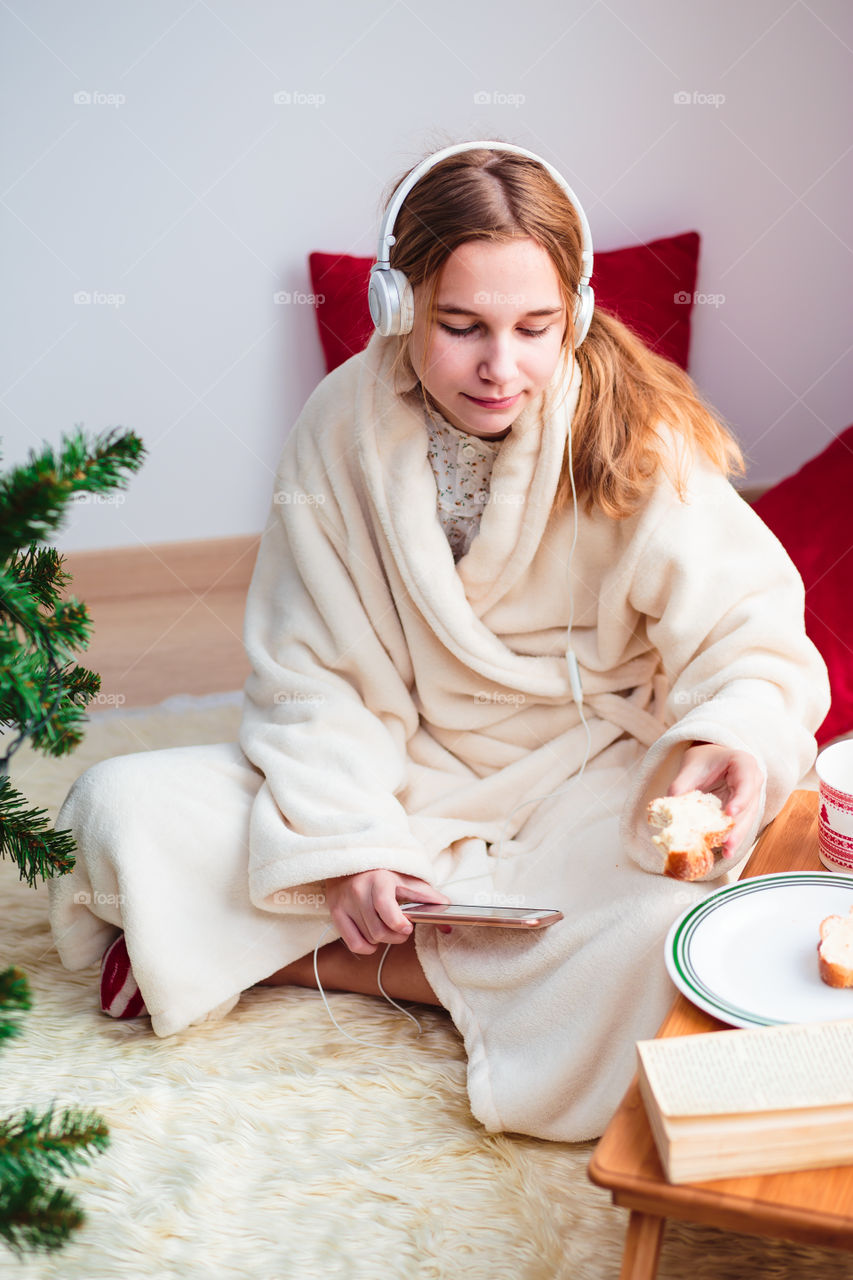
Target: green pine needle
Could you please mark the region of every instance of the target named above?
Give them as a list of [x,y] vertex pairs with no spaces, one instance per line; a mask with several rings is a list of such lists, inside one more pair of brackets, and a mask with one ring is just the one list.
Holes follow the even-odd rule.
[[14,966],[0,972],[0,1043],[21,1034],[22,1014],[31,1008],[31,999],[29,985],[24,972]]
[[0,561],[5,560],[12,551],[32,541],[40,541],[60,527],[67,503],[73,494],[85,492],[98,493],[126,487],[129,478],[126,473],[136,471],[141,465],[146,453],[143,443],[134,433],[117,428],[98,436],[89,444],[80,423],[70,437],[63,435],[60,448],[56,452],[46,441],[40,455],[30,450],[27,463],[0,477]]
[[17,1181],[29,1173],[40,1178],[66,1172],[75,1166],[86,1163],[93,1155],[106,1149],[110,1141],[107,1125],[97,1114],[68,1107],[57,1117],[52,1104],[42,1116],[28,1109],[20,1115],[0,1119],[0,1182]]
[[29,1251],[55,1251],[65,1244],[72,1230],[79,1228],[85,1220],[85,1215],[70,1194],[30,1174],[14,1184],[0,1183],[0,1237],[18,1257]]
[[71,830],[56,831],[49,827],[47,810],[41,809],[26,809],[27,799],[12,786],[8,775],[0,775],[0,857],[10,856],[18,865],[21,877],[33,888],[38,877],[44,879],[68,873],[76,863],[73,854],[75,846]]
[[29,548],[23,552],[15,552],[10,558],[6,567],[8,572],[18,583],[28,585],[30,594],[45,608],[52,608],[59,597],[60,592],[71,580],[71,575],[61,569],[65,559],[52,547],[39,547],[36,542],[31,542]]

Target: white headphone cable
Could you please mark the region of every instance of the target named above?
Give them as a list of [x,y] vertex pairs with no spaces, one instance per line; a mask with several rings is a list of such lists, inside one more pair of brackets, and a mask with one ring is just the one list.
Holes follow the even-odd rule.
[[[318,990],[331,1020],[340,1033],[357,1043],[373,1048],[386,1049],[387,1044],[366,1041],[347,1032],[343,1029],[334,1017],[319,979],[318,964],[318,951],[323,939],[329,931],[334,928],[332,923],[325,927],[318,940],[313,951],[313,967]],[[383,986],[381,980],[381,971],[391,946],[396,944],[388,943],[379,964],[377,972],[377,980],[380,991],[388,1002],[407,1016],[418,1027],[418,1036],[422,1033],[422,1026],[415,1017],[409,1011],[392,999]]]
[[570,545],[567,566],[569,597],[569,616],[566,657],[573,700],[577,707],[581,721],[586,732],[586,747],[580,768],[555,790],[545,795],[531,797],[521,802],[512,809],[505,820],[494,857],[499,860],[506,856],[501,853],[509,821],[519,808],[551,798],[562,793],[569,784],[581,780],[590,756],[592,743],[590,727],[583,712],[583,693],[578,660],[571,646],[571,639],[574,620],[574,594],[571,571],[579,530],[577,493],[573,465],[572,423],[570,419],[568,426],[567,442],[568,464],[573,506],[573,535]]

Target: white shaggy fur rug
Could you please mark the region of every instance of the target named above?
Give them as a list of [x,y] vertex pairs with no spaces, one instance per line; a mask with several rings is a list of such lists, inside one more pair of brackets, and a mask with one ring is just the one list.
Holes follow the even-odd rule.
[[[346,1030],[378,1047],[355,1044],[335,1030],[316,991],[255,987],[227,1018],[161,1041],[146,1020],[116,1023],[98,1012],[97,968],[71,975],[59,966],[48,930],[45,886],[30,891],[10,862],[0,867],[0,969],[14,962],[27,973],[35,1001],[22,1035],[0,1050],[0,1116],[56,1102],[97,1109],[109,1124],[112,1146],[66,1180],[88,1218],[63,1251],[18,1262],[0,1243],[0,1275],[22,1280],[104,1280],[178,1276],[186,1280],[311,1280],[315,1277],[498,1280],[595,1280],[618,1276],[627,1215],[585,1176],[593,1144],[570,1146],[485,1132],[468,1112],[462,1043],[444,1012],[414,1005],[423,1033],[381,1000],[346,994],[328,996],[336,1018]],[[84,744],[64,760],[44,758],[25,746],[12,758],[12,780],[32,803],[55,815],[74,777],[106,756],[183,744],[237,740],[239,695],[203,699],[171,699],[160,708],[93,713]],[[670,1223],[658,1273],[661,1280],[745,1280],[853,1277],[850,1255]]]

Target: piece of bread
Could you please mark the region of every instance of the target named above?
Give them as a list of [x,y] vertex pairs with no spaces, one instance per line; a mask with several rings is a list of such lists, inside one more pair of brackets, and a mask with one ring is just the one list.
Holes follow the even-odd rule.
[[685,881],[698,879],[710,871],[727,835],[734,823],[734,819],[723,812],[719,798],[713,794],[695,790],[681,795],[661,797],[650,802],[647,811],[649,826],[659,829],[659,834],[652,836],[653,842],[667,854],[664,873],[672,878]]
[[846,988],[853,987],[853,906],[847,916],[830,915],[822,921],[819,928],[820,940],[818,944],[818,955],[820,976],[824,983],[834,988]]

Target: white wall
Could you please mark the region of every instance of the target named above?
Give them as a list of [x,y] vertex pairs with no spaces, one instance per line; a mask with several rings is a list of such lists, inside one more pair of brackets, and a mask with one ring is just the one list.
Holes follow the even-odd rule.
[[[726,301],[696,306],[691,373],[739,434],[750,458],[749,484],[772,483],[812,456],[852,420],[850,335],[853,282],[850,230],[853,12],[845,0],[693,0],[597,0],[407,0],[324,0],[308,5],[266,0],[76,0],[11,0],[2,6],[4,336],[0,377],[3,469],[82,422],[91,434],[121,424],[140,434],[150,454],[119,503],[76,505],[56,543],[62,551],[255,533],[265,522],[276,460],[289,427],[325,368],[310,306],[273,304],[276,290],[309,291],[307,255],[312,249],[369,254],[374,250],[381,192],[391,177],[439,144],[494,134],[536,150],[560,168],[585,204],[598,250],[694,228],[704,236],[698,289]],[[77,305],[77,291],[122,298]],[[282,89],[300,101],[273,103]]]

